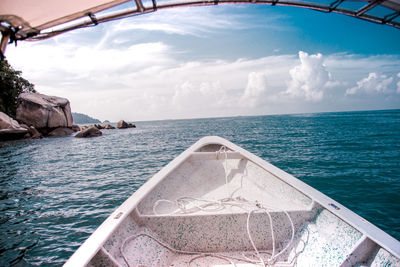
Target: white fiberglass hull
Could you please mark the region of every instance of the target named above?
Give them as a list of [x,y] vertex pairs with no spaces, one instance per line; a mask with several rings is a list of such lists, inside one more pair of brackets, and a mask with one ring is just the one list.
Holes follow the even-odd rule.
[[71,257],[65,266],[255,266],[265,265],[286,266],[352,266],[356,265],[379,266],[400,266],[400,242],[336,202],[292,176],[228,141],[218,137],[205,137],[189,148],[148,181],[115,211]]

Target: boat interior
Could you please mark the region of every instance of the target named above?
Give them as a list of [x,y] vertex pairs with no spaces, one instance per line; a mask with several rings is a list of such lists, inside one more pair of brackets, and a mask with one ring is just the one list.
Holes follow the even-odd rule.
[[356,265],[383,266],[387,263],[399,262],[397,258],[350,225],[312,199],[268,171],[237,152],[218,144],[209,144],[194,151],[152,188],[110,236],[88,265],[91,266],[271,266],[352,266]]

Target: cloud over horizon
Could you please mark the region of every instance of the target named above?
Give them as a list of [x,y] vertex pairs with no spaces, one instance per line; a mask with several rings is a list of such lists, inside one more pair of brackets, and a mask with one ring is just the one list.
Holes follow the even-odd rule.
[[395,92],[390,87],[394,79],[385,75],[379,75],[374,72],[368,73],[368,77],[364,78],[361,80],[357,81],[357,85],[354,87],[350,88],[346,90],[346,95],[367,94],[386,94]]
[[327,86],[327,84],[330,80],[330,73],[326,69],[323,63],[323,57],[320,53],[313,55],[308,55],[308,53],[301,51],[299,51],[300,64],[291,69],[290,72],[291,80],[285,93],[292,97],[299,98],[299,97],[303,98],[308,101],[318,101],[323,99],[324,93],[323,89]]
[[[249,27],[240,23],[240,16],[220,17],[214,9],[203,16],[197,12],[192,13],[194,18],[190,25],[184,25],[183,11],[167,13],[156,19],[150,16],[135,25],[122,21],[112,25],[111,30],[100,28],[102,34],[95,38],[75,33],[69,36],[62,36],[38,43],[21,43],[17,49],[10,47],[7,52],[8,59],[15,68],[23,71],[23,76],[32,81],[39,92],[69,98],[74,111],[84,113],[103,120],[145,120],[267,114],[302,112],[336,111],[370,107],[370,102],[356,102],[355,95],[377,93],[400,92],[400,81],[396,84],[400,62],[399,56],[367,56],[348,54],[335,54],[309,53],[301,50],[296,54],[290,53],[248,58],[243,57],[208,59],[185,59],[180,56],[186,53],[185,49],[174,44],[159,40],[140,42],[130,35],[139,29],[146,31],[160,31],[173,35],[187,35],[203,37],[211,32],[231,27]],[[381,99],[377,107],[387,108],[400,106],[400,95],[388,99]],[[216,24],[211,20],[216,17],[219,19]],[[376,69],[382,70],[380,74],[375,73]]]
[[397,76],[399,79],[399,81],[397,83],[397,89],[396,91],[399,95],[400,93],[400,73],[398,73]]
[[268,83],[267,74],[260,72],[252,72],[248,74],[248,79],[246,87],[239,101],[240,105],[244,107],[254,108],[261,105],[265,103],[265,102],[268,97],[267,92],[268,94]]

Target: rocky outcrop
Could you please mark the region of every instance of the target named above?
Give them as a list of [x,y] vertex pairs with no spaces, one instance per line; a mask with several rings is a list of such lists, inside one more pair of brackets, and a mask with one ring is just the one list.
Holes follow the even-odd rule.
[[39,139],[43,138],[43,136],[37,129],[32,126],[28,126],[25,124],[20,124],[21,127],[26,129],[28,132],[24,137],[24,138],[35,139]]
[[71,129],[75,132],[76,132],[80,131],[80,127],[78,125],[74,124],[71,126]]
[[73,122],[69,100],[61,97],[51,96],[35,93],[23,93],[18,96],[17,104],[16,119],[20,122],[34,127],[44,134],[46,134],[59,127],[72,127]]
[[39,139],[43,138],[43,136],[37,129],[32,126],[29,126],[29,127],[28,131],[31,139]]
[[2,112],[0,112],[0,141],[9,140],[19,139],[25,137],[26,134],[28,134],[28,129],[22,127],[18,122]]
[[101,130],[102,129],[115,129],[115,127],[111,126],[113,125],[107,124],[104,125],[96,124],[94,126],[99,129]]
[[94,125],[86,125],[78,127],[80,128],[79,131],[83,131],[91,127],[94,127]]
[[119,129],[132,128],[136,128],[136,126],[134,124],[128,123],[123,120],[120,120],[117,124],[117,128]]
[[120,129],[127,128],[128,124],[123,120],[120,120],[117,124],[117,128]]
[[91,127],[95,127],[100,130],[105,129],[114,129],[116,128],[109,124],[102,125],[98,124],[93,124],[95,125],[90,125],[80,126],[80,131],[85,130]]
[[[17,102],[16,120],[14,120],[3,113],[0,119],[0,140],[6,140],[24,138],[29,138],[33,139],[42,138],[45,136],[63,136],[70,135],[74,132],[81,131],[74,137],[93,137],[102,135],[101,129],[115,129],[115,127],[109,124],[99,124],[82,126],[74,125],[69,100],[61,97],[51,96],[35,93],[23,93],[19,95]],[[137,128],[134,124],[122,120],[117,123],[117,128],[122,129],[129,128]]]
[[48,136],[55,137],[59,137],[73,134],[74,132],[71,128],[59,127],[61,128],[56,128],[56,129],[48,133]]
[[94,137],[101,136],[102,134],[102,133],[99,129],[94,126],[92,126],[86,129],[81,131],[75,135],[75,137],[80,138],[86,137],[84,138],[90,137]]
[[115,127],[111,126],[113,125],[107,124],[103,126],[103,129],[115,129]]

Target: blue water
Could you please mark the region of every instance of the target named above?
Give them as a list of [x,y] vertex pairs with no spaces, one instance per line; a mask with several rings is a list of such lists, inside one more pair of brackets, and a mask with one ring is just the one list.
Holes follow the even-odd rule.
[[227,118],[144,122],[136,122],[137,129],[113,130],[103,130],[103,136],[89,139],[81,139],[70,137],[0,143],[0,266],[16,265],[21,266],[31,265],[52,266],[62,265],[88,236],[99,226],[105,218],[152,175],[201,137],[209,135],[219,135],[254,153],[293,175],[336,200],[398,239],[400,235],[400,110],[383,111],[353,112]]

